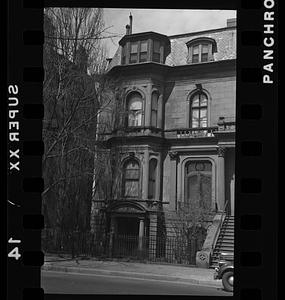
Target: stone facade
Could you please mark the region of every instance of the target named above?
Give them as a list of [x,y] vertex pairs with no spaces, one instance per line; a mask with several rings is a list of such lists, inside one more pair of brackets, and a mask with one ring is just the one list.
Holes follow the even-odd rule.
[[[171,221],[179,216],[180,209],[193,201],[207,202],[210,215],[202,225],[206,231],[218,214],[225,210],[225,205],[228,201],[227,212],[234,215],[235,106],[236,84],[235,61],[235,26],[220,29],[169,37],[170,51],[163,64],[150,61],[124,65],[120,63],[122,50],[120,46],[109,66],[108,76],[117,79],[125,92],[124,104],[129,115],[131,110],[128,103],[137,103],[135,126],[125,126],[129,129],[124,132],[124,142],[121,148],[122,164],[132,160],[137,180],[122,177],[132,181],[127,183],[135,188],[135,197],[130,197],[125,190],[129,188],[124,181],[121,186],[126,185],[124,192],[119,199],[110,199],[109,203],[100,204],[109,221],[105,228],[106,232],[111,232],[115,235],[123,232],[137,235],[141,238],[148,236],[171,236],[178,234]],[[217,48],[212,61],[187,65],[187,41],[199,37],[207,37],[216,40]],[[110,150],[118,144],[118,131],[114,131],[106,140]],[[99,214],[96,208],[99,204],[95,201],[93,205],[93,231],[97,230],[95,224]],[[154,43],[151,32],[147,33],[150,50]],[[195,109],[194,100],[199,98],[199,111]],[[141,100],[128,100],[131,95],[135,95]],[[132,33],[123,39],[132,42]],[[152,105],[154,92],[157,96],[156,103]],[[128,229],[128,224],[132,224],[135,230]],[[212,242],[204,236],[207,245]],[[207,100],[202,108],[202,98]],[[196,121],[204,125],[194,126]],[[160,50],[160,55],[168,52]],[[153,39],[161,38],[155,34]],[[124,217],[126,221],[124,226],[122,222]],[[139,40],[139,33],[134,37]]]

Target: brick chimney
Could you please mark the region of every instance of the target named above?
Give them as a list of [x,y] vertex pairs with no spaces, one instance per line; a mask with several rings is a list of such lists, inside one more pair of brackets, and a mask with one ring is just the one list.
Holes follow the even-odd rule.
[[126,26],[126,35],[129,35],[130,33],[130,27],[128,23]]
[[129,34],[132,34],[132,28],[133,18],[130,12],[129,21]]
[[232,19],[227,19],[227,27],[236,27],[236,18],[230,18]]
[[129,24],[126,25],[126,35],[128,35],[132,34],[132,25],[133,19],[131,14],[130,12],[129,20]]

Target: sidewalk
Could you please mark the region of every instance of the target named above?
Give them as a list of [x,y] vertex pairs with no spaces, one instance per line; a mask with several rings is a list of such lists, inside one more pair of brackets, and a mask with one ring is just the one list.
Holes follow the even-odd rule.
[[86,259],[72,260],[68,257],[64,258],[57,256],[47,255],[49,256],[45,256],[45,263],[42,267],[42,270],[49,271],[68,272],[86,274],[120,276],[158,280],[175,281],[183,283],[188,283],[212,286],[219,288],[222,288],[221,280],[213,280],[214,269],[203,269],[190,266],[183,266],[166,264],[148,263],[127,262],[121,261],[107,261],[97,260],[93,258],[91,259]]

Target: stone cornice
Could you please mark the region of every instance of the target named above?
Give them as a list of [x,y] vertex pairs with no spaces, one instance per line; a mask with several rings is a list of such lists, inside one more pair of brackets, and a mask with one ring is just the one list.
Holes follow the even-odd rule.
[[161,74],[165,75],[170,75],[174,72],[185,71],[191,72],[187,75],[195,74],[199,70],[203,71],[207,69],[207,73],[213,68],[217,72],[224,71],[221,69],[216,70],[218,66],[220,68],[225,67],[230,68],[234,71],[236,67],[236,59],[226,59],[228,60],[223,60],[207,62],[194,64],[188,64],[175,66],[171,66],[154,62],[148,62],[140,63],[125,65],[117,65],[110,69],[107,74],[111,76],[115,73],[118,73],[127,71],[131,71],[135,72],[137,71],[145,73],[146,72],[167,72],[167,74],[163,73]]

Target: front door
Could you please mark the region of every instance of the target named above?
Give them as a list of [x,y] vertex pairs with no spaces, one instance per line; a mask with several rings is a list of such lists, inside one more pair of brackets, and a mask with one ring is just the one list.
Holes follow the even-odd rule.
[[186,166],[185,189],[185,204],[187,204],[190,209],[205,209],[207,210],[211,208],[212,196],[212,167],[211,162],[207,161],[192,161]]
[[113,255],[119,257],[137,256],[138,244],[139,238],[139,219],[135,217],[116,217],[116,230],[114,238],[114,250]]

